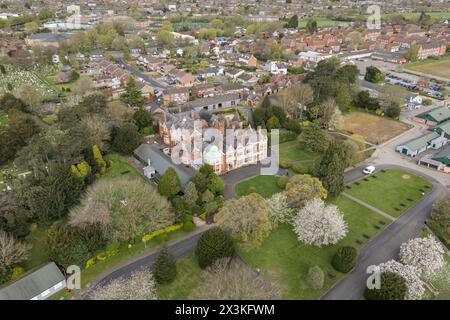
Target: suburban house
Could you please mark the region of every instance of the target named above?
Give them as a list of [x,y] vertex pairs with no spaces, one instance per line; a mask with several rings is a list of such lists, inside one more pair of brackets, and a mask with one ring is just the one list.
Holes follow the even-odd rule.
[[182,86],[191,86],[193,85],[195,81],[195,77],[191,74],[177,69],[172,69],[168,74],[168,76]]
[[419,154],[429,149],[439,149],[445,145],[448,141],[448,139],[444,137],[444,135],[436,132],[432,132],[425,135],[411,140],[401,145],[397,146],[396,150],[402,154],[412,157],[416,157]]
[[257,62],[258,62],[254,55],[241,55],[238,60],[241,64],[251,67],[257,67]]
[[269,62],[264,65],[264,69],[272,74],[287,74],[287,68],[285,64],[284,63],[271,61],[272,62]]
[[446,121],[450,120],[450,108],[445,106],[443,107],[439,107],[423,113],[419,114],[414,117],[414,121],[425,124],[429,126],[435,126],[440,124]]
[[181,104],[189,101],[189,92],[188,88],[184,87],[170,87],[163,90],[162,95],[162,100],[164,105],[168,105],[170,103],[174,103]]
[[205,83],[201,84],[195,84],[191,89],[192,95],[198,97],[207,97],[214,96],[216,93],[215,85],[212,83]]
[[244,73],[244,70],[234,68],[230,68],[225,71],[225,76],[232,78],[234,80],[235,80],[241,75]]
[[26,274],[11,284],[0,288],[0,300],[43,300],[66,287],[66,279],[54,262],[51,262],[42,267],[39,268]]

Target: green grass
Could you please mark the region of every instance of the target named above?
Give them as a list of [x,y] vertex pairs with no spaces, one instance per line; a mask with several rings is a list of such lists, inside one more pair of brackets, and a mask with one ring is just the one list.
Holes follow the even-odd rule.
[[110,165],[104,177],[115,178],[124,175],[135,177],[144,178],[135,168],[128,164],[126,157],[120,155],[116,153],[111,153],[107,155],[106,154],[105,159],[109,161]]
[[269,175],[260,175],[240,182],[235,186],[235,190],[236,194],[240,197],[246,195],[249,188],[251,187],[255,187],[258,193],[265,198],[268,198],[274,194],[282,191],[282,189],[278,187],[277,182],[277,176]]
[[197,259],[194,253],[191,254],[177,261],[177,275],[173,282],[169,284],[162,285],[158,285],[157,288],[158,298],[162,300],[184,300],[188,299],[190,292],[200,284],[202,271],[199,266]]
[[[246,250],[244,246],[238,246],[238,252],[243,259],[254,268],[260,268],[264,271],[272,270],[277,273],[284,299],[317,299],[344,275],[335,271],[330,264],[333,256],[339,246],[344,245],[351,245],[360,250],[368,240],[362,236],[366,234],[372,237],[387,225],[386,221],[380,216],[366,208],[344,197],[340,197],[330,202],[337,205],[343,213],[349,229],[347,237],[335,245],[322,247],[308,246],[299,242],[290,225],[282,225],[272,231],[259,248]],[[316,265],[320,266],[325,273],[325,280],[324,287],[319,290],[309,289],[304,280],[309,268]],[[335,272],[335,278],[329,276],[327,272]],[[374,227],[375,223],[381,226],[379,230]],[[379,224],[380,220],[385,221],[385,225]],[[362,244],[357,244],[355,240],[360,240]]]
[[[332,20],[332,19],[324,17],[315,17],[313,18],[317,23],[318,27],[331,26],[335,26],[343,24],[348,24],[348,22]],[[306,28],[306,26],[308,19],[300,19],[299,22],[299,28]]]
[[5,112],[0,111],[0,126],[6,125],[8,122],[8,118],[7,114],[3,113]]
[[46,248],[45,239],[48,226],[41,224],[38,225],[34,224],[30,227],[31,231],[27,238],[27,242],[32,245],[30,255],[30,259],[25,262],[23,266],[25,270],[29,270],[39,266],[49,261]]
[[[352,184],[350,189],[345,189],[345,192],[395,217],[399,216],[409,208],[418,202],[424,196],[422,193],[428,193],[432,190],[431,183],[424,179],[413,174],[400,170],[394,169],[390,169],[383,172],[377,172],[375,175],[364,178],[369,181],[361,180]],[[412,200],[410,202],[408,198]]]
[[309,152],[303,149],[302,148],[300,143],[296,141],[291,141],[284,143],[280,144],[280,159],[283,160],[294,162],[294,161],[313,160],[320,158],[320,155],[316,153]]

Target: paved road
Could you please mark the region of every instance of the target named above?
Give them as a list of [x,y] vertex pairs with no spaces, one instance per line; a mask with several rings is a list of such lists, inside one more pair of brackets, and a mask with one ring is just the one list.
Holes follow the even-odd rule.
[[[418,236],[424,225],[425,220],[428,218],[435,200],[446,192],[446,188],[436,180],[417,171],[406,168],[398,167],[424,177],[431,181],[433,185],[433,191],[427,195],[417,204],[408,210],[399,218],[368,243],[361,251],[358,258],[356,268],[323,296],[323,300],[360,300],[365,288],[365,283],[368,276],[366,272],[368,266],[378,264],[398,257],[399,248],[401,244],[412,238]],[[358,172],[362,168],[357,168],[348,172],[345,179],[349,182],[358,179]],[[379,169],[393,167],[397,166],[384,165],[377,168]]]
[[118,64],[122,66],[123,68],[129,72],[134,74],[137,77],[149,83],[156,89],[161,90],[166,88],[167,86],[156,80],[146,75],[133,67],[129,65],[121,58],[117,58],[117,60]]
[[[96,279],[90,283],[90,288],[105,285],[115,279],[123,277],[125,278],[130,276],[134,272],[144,267],[152,270],[159,248],[156,249],[148,253],[143,254],[131,260],[125,262],[115,268],[106,271]],[[198,228],[192,233],[172,241],[168,243],[168,247],[172,254],[178,259],[187,255],[193,251],[199,238],[207,230],[214,226],[212,225],[206,225]],[[79,295],[81,299],[89,297],[89,288],[85,288],[83,293]]]

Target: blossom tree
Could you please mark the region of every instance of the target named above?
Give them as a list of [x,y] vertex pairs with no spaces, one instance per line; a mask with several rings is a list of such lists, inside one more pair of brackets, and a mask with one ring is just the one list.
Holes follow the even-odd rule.
[[92,300],[156,300],[157,296],[154,278],[150,271],[143,269],[133,273],[130,278],[119,278],[110,282],[109,284],[96,288],[91,295]]
[[420,300],[425,292],[424,282],[419,278],[420,271],[416,267],[409,265],[404,265],[396,260],[391,260],[386,262],[379,265],[379,269],[380,273],[387,272],[392,272],[397,274],[401,276],[405,279],[407,287],[407,294],[404,300]]
[[290,208],[287,196],[282,193],[277,193],[267,200],[267,206],[269,217],[274,225],[275,227],[279,223],[292,223],[293,219],[295,215],[295,209]]
[[333,205],[326,206],[323,200],[315,198],[306,202],[304,207],[299,210],[293,221],[294,231],[296,233],[299,240],[309,245],[321,246],[325,245],[334,244],[345,237],[348,230],[347,225],[343,217],[343,215],[337,207]]
[[425,238],[418,238],[412,239],[407,242],[402,244],[400,248],[400,261],[404,264],[416,267],[420,273],[420,277],[428,277],[439,271],[445,265],[444,254],[444,250],[441,244],[433,237],[430,235]]

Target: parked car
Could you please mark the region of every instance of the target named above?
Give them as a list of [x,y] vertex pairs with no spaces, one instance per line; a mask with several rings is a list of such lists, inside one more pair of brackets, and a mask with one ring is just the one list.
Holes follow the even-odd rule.
[[365,167],[362,171],[364,174],[369,175],[373,173],[376,169],[374,166],[369,166]]

